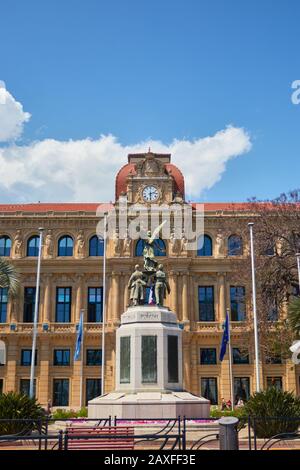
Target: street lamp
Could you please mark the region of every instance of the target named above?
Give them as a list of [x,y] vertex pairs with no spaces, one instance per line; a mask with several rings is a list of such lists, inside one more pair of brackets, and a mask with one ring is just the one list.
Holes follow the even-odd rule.
[[254,250],[253,233],[253,229],[254,223],[248,223],[250,234],[251,259],[252,281],[252,290],[253,312],[254,330],[255,352],[255,359],[256,381],[256,391],[259,392],[260,390],[260,384],[259,361],[259,357],[258,334],[257,316],[256,299],[256,293],[255,270]]
[[44,230],[41,226],[39,229],[39,247],[38,256],[37,277],[36,281],[35,304],[34,313],[33,336],[32,346],[31,359],[30,382],[29,394],[32,399],[34,396],[34,384],[35,362],[35,352],[36,348],[37,328],[38,319],[39,301],[39,296],[40,278],[41,258],[42,250],[43,232]]

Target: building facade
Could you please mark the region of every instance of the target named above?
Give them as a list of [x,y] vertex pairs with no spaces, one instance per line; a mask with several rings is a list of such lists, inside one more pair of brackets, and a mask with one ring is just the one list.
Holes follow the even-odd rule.
[[[10,259],[20,272],[21,288],[18,297],[9,300],[5,289],[0,289],[0,378],[0,392],[21,391],[28,393],[29,385],[36,276],[39,241],[39,227],[44,227],[44,241],[42,249],[41,279],[35,377],[35,393],[40,403],[45,407],[50,399],[52,406],[76,408],[80,407],[80,392],[81,360],[73,361],[77,328],[82,308],[84,312],[83,397],[84,403],[101,393],[102,322],[103,304],[103,239],[98,237],[97,226],[104,213],[113,209],[120,213],[120,201],[126,202],[128,211],[135,203],[146,209],[163,204],[168,207],[175,203],[179,207],[195,207],[185,201],[184,178],[179,169],[171,163],[171,155],[149,153],[129,155],[127,164],[122,167],[115,178],[115,202],[110,204],[92,203],[69,203],[0,205],[0,256]],[[246,399],[255,389],[255,371],[252,350],[247,357],[237,348],[246,328],[245,319],[252,315],[251,308],[246,302],[245,287],[238,282],[231,262],[233,258],[248,256],[248,241],[231,232],[223,221],[231,215],[233,204],[204,204],[204,234],[197,249],[188,249],[185,234],[174,237],[175,214],[171,219],[171,238],[159,240],[156,255],[168,274],[171,291],[166,300],[166,305],[175,312],[183,330],[183,370],[184,386],[189,392],[209,398],[214,405],[230,398],[229,361],[227,353],[223,362],[218,361],[226,309],[231,308],[234,390],[235,398]],[[107,267],[105,315],[105,392],[113,390],[115,385],[115,338],[121,315],[129,304],[128,280],[136,264],[142,265],[143,241],[120,236],[121,227],[117,225],[107,241],[106,260]],[[265,388],[271,384],[300,394],[300,366],[275,358],[267,364],[262,357],[260,365],[261,382]],[[239,204],[234,211],[240,213],[242,222],[247,224],[247,204]],[[197,211],[192,210],[193,218],[197,218]]]

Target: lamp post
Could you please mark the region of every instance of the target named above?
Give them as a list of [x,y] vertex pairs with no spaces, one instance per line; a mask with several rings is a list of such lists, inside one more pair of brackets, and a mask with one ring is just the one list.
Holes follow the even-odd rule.
[[35,363],[35,352],[36,348],[37,328],[38,319],[39,303],[39,297],[40,279],[41,257],[42,252],[43,230],[44,230],[41,226],[39,229],[39,249],[38,254],[37,277],[36,281],[35,304],[34,313],[33,336],[32,345],[31,360],[30,381],[30,385],[29,394],[32,399],[34,396],[34,385]]
[[102,301],[103,305],[102,312],[102,342],[101,346],[102,350],[101,373],[101,395],[105,394],[104,393],[105,385],[105,331],[106,309],[106,253],[107,231],[107,212],[104,215],[104,233],[103,238],[104,242],[103,247],[103,294]]
[[257,315],[256,298],[256,292],[255,269],[254,249],[253,234],[253,229],[254,223],[249,223],[248,225],[250,233],[250,237],[251,259],[252,281],[252,293],[253,311],[254,331],[255,353],[255,360],[256,382],[256,391],[259,392],[260,390],[260,383],[259,360],[259,356],[258,333]]

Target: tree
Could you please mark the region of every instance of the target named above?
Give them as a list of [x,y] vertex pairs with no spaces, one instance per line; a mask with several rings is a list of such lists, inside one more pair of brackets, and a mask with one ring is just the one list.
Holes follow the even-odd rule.
[[19,277],[17,272],[12,264],[6,260],[2,258],[0,258],[0,287],[2,288],[6,288],[8,289],[8,293],[13,296],[16,295],[19,287]]
[[[258,325],[261,351],[266,359],[276,356],[290,357],[289,348],[295,338],[295,332],[287,318],[288,305],[291,299],[299,295],[296,253],[300,251],[300,189],[283,195],[274,200],[260,201],[253,199],[249,201],[246,213],[233,205],[231,217],[227,217],[227,227],[228,233],[237,233],[245,240],[249,240],[248,222],[254,222],[254,241],[256,276]],[[248,311],[252,311],[251,261],[249,243],[245,247],[243,257],[231,257],[231,279],[246,287],[246,300],[248,307]],[[253,318],[248,316],[243,341],[253,347]]]

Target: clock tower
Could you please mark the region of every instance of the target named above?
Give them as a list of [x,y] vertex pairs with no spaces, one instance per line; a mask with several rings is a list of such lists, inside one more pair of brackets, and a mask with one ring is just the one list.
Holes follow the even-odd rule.
[[134,154],[128,154],[128,163],[121,168],[116,178],[116,203],[120,196],[127,196],[127,200],[129,204],[139,203],[152,204],[169,204],[173,202],[184,202],[184,179],[182,174],[178,168],[171,163],[171,154],[164,154],[152,153],[149,148],[148,153]]

